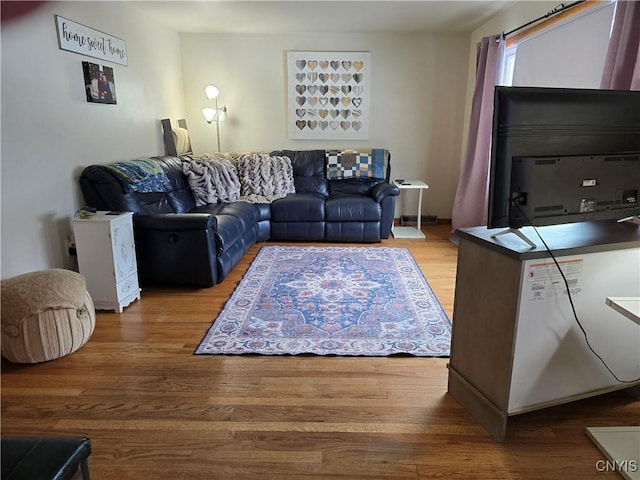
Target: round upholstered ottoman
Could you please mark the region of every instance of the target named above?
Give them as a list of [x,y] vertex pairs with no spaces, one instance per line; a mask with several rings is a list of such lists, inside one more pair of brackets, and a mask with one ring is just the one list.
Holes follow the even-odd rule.
[[84,276],[72,271],[59,268],[28,273],[4,280],[0,284],[1,308],[1,353],[7,360],[17,363],[36,363],[56,359],[74,352],[88,341],[95,327],[95,311],[93,302],[86,288]]

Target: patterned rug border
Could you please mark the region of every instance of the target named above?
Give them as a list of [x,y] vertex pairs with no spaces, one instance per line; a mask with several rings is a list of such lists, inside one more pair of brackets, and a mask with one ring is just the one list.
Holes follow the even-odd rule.
[[[366,246],[294,246],[266,245],[261,248],[194,352],[194,355],[237,355],[246,354],[273,355],[301,355],[383,357],[395,355],[406,355],[418,357],[448,357],[451,337],[451,322],[410,251],[406,247]],[[327,338],[307,338],[247,339],[242,342],[237,341],[233,335],[238,328],[243,329],[254,304],[278,254],[303,250],[307,252],[342,251],[344,255],[358,251],[379,254],[386,253],[392,256],[404,283],[411,286],[406,292],[411,298],[411,307],[419,319],[415,320],[422,330],[421,334],[425,337],[418,340],[362,339],[343,339],[347,346]],[[430,345],[428,335],[433,336],[435,345]],[[240,314],[232,312],[240,305]],[[269,269],[263,265],[268,261]],[[431,316],[427,321],[425,315]]]

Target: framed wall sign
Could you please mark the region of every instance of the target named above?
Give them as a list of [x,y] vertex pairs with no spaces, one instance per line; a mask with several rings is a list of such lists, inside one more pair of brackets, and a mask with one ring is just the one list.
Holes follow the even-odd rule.
[[128,65],[128,60],[125,41],[118,38],[80,24],[55,14],[55,19],[58,37],[58,42],[59,48],[65,50],[123,65]]
[[371,52],[311,52],[289,51],[287,55],[288,96],[287,122],[288,137],[292,139],[367,139],[369,135],[370,92],[371,74]]

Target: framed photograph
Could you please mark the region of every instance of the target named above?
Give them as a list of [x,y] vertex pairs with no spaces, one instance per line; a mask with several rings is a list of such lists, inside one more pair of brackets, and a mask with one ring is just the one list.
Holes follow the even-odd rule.
[[83,61],[83,73],[86,96],[88,102],[96,103],[117,104],[116,98],[115,81],[114,79],[113,68]]
[[288,95],[287,121],[288,137],[292,139],[341,139],[355,140],[368,139],[369,135],[371,68],[371,52],[311,52],[289,51],[287,57]]

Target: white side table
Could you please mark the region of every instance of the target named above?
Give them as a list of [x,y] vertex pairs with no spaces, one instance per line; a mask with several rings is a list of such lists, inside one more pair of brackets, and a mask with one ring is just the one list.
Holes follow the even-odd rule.
[[140,298],[140,292],[137,271],[132,218],[132,212],[110,212],[100,211],[93,217],[85,219],[75,217],[73,224],[78,260],[79,271],[86,278],[87,288],[93,300],[96,310],[114,310],[119,313],[133,301]]
[[[613,465],[617,466],[622,477],[628,480],[640,480],[640,426],[615,426],[613,427],[586,427],[587,434],[606,457]],[[607,297],[605,302],[609,306],[634,322],[640,325],[640,297]],[[627,392],[638,399],[639,388],[637,388],[633,388]],[[607,465],[603,462],[603,468]]]
[[640,297],[607,297],[605,301],[607,305],[620,313],[634,322],[640,325]]
[[394,181],[393,183],[401,190],[408,189],[418,190],[417,227],[397,226],[393,225],[392,232],[394,238],[403,238],[424,239],[426,235],[421,231],[422,199],[423,191],[430,187],[425,182],[418,180],[407,180],[400,183]]

